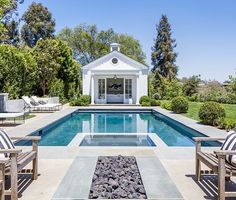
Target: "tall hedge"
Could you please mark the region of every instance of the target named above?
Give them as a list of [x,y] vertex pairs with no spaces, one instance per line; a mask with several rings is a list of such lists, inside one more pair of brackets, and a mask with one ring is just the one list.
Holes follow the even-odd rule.
[[36,63],[31,51],[32,50],[28,48],[20,49],[16,48],[16,47],[5,44],[1,44],[0,47],[0,91],[3,92],[9,93],[9,99],[18,98],[23,95],[29,95],[32,91],[36,83],[37,78],[36,73]]

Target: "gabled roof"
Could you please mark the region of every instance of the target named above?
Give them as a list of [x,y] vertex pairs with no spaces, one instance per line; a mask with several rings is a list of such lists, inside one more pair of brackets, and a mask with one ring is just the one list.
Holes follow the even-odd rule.
[[[148,70],[148,66],[145,65],[139,62],[138,62],[131,58],[117,51],[113,51],[108,54],[107,54],[96,60],[95,60],[88,64],[82,67],[82,69],[91,69],[103,64],[107,62],[113,58],[116,58],[122,61],[131,66],[140,70],[144,69],[147,70]],[[115,65],[114,66],[115,68]]]

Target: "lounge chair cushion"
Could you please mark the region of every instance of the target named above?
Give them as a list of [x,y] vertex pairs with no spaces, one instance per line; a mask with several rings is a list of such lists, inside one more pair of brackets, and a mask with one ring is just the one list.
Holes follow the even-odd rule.
[[[225,142],[222,144],[221,149],[222,150],[236,150],[236,133],[235,131],[231,131],[229,132],[228,132]],[[230,164],[236,167],[236,155],[227,155],[226,157],[226,161]]]
[[38,103],[42,105],[48,104],[44,101],[42,100],[41,100],[39,100]]
[[38,106],[40,104],[34,101],[30,101],[30,104],[33,106]]
[[[3,149],[14,149],[15,147],[14,143],[12,141],[5,131],[4,130],[0,130],[0,148]],[[4,158],[9,157],[9,154],[0,154],[0,158]]]

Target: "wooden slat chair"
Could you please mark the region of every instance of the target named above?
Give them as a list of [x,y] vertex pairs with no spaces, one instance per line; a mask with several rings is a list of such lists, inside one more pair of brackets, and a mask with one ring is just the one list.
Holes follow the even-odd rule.
[[5,193],[4,195],[5,189],[5,165],[4,161],[2,164],[0,161],[0,200],[4,200],[5,198]]
[[[6,161],[5,162],[4,170],[2,171],[6,174],[3,176],[10,176],[11,186],[9,190],[5,190],[4,193],[6,195],[11,195],[11,200],[17,200],[18,198],[18,183],[17,185],[18,179],[18,173],[32,173],[32,179],[35,180],[38,178],[38,141],[40,140],[40,136],[28,136],[24,137],[11,137],[12,140],[31,140],[32,142],[32,151],[26,152],[22,152],[22,150],[20,149],[0,149],[0,153],[6,154],[10,155],[8,160]],[[32,169],[30,170],[24,170],[25,166],[29,164],[31,161],[32,163]]]
[[212,153],[202,152],[201,149],[201,142],[205,141],[209,142],[212,141],[216,141],[225,140],[225,138],[195,137],[194,139],[196,143],[196,167],[195,165],[196,175],[197,181],[200,181],[201,175],[201,162],[203,163],[212,170],[211,172],[218,175],[218,200],[225,200],[226,197],[236,197],[236,192],[226,192],[225,189],[225,181],[230,179],[231,176],[236,176],[236,167],[233,166],[229,164],[226,160],[226,155],[236,155],[236,151],[227,151],[219,150],[215,151]]

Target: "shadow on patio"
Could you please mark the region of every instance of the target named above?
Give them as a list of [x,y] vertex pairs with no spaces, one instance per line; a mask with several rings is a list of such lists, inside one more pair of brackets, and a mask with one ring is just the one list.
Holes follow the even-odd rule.
[[[192,179],[202,190],[205,194],[204,198],[208,200],[217,200],[217,195],[218,183],[218,179],[216,175],[201,175],[201,181],[197,182],[195,176],[196,175],[186,175],[186,177],[192,178]],[[231,180],[230,181],[226,181],[226,191],[236,191],[236,182],[235,182]],[[235,198],[233,197],[231,198],[226,198],[226,200],[235,200]]]
[[[21,198],[22,197],[22,193],[26,190],[27,190],[27,189],[33,181],[32,179],[32,175],[30,174],[21,174],[19,175],[18,176],[18,198]],[[10,178],[9,176],[6,180],[6,189],[9,189],[10,187]],[[10,196],[7,195],[5,198],[5,200],[9,200],[11,199]]]

